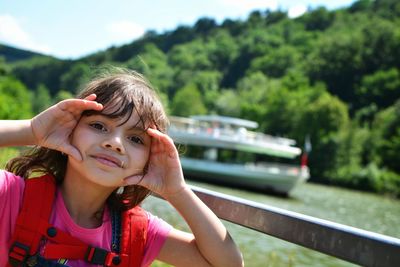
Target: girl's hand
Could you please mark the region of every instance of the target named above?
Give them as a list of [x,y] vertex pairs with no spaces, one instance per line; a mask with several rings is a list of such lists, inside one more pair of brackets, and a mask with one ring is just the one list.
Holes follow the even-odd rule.
[[144,177],[141,175],[132,176],[125,179],[126,184],[138,184],[143,186],[167,199],[184,189],[187,188],[184,178],[179,158],[179,155],[172,139],[167,135],[155,129],[150,128],[146,131],[152,138],[148,169]]
[[88,110],[102,110],[104,106],[94,101],[97,95],[93,94],[83,99],[67,99],[56,104],[31,119],[31,128],[37,145],[57,150],[72,156],[77,160],[81,160],[82,158],[78,150],[70,144],[70,135],[77,124],[83,111]]

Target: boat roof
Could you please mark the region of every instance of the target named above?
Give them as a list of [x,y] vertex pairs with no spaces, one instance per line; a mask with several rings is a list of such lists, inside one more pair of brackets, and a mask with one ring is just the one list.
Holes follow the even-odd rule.
[[226,124],[233,125],[239,127],[251,128],[254,129],[259,127],[258,123],[254,121],[236,118],[232,117],[216,115],[197,115],[189,117],[198,121],[213,122],[217,122],[222,124]]

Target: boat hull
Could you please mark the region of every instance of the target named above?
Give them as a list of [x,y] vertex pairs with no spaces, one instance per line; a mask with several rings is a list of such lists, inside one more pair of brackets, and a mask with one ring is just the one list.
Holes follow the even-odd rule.
[[306,181],[309,177],[309,172],[307,168],[294,167],[289,165],[268,163],[256,164],[238,164],[224,163],[213,161],[200,159],[186,158],[182,157],[181,162],[184,173],[186,177],[193,178],[200,180],[221,184],[234,185],[239,187],[255,189],[258,191],[267,191],[285,195],[289,194],[297,184]]

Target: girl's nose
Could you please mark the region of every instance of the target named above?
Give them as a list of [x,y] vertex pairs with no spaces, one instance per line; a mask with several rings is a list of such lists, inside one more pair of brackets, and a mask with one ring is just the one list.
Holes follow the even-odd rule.
[[112,137],[103,141],[103,142],[102,146],[108,149],[114,150],[115,151],[119,153],[125,153],[125,152],[121,139],[118,137]]

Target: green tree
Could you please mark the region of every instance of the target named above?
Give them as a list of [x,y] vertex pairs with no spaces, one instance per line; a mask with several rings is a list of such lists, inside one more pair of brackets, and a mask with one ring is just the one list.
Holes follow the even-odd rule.
[[320,80],[326,83],[330,92],[338,96],[343,100],[349,102],[355,99],[354,96],[353,84],[357,81],[362,64],[362,50],[364,49],[361,36],[356,32],[351,35],[337,33],[322,37],[317,43],[313,52],[309,55],[307,65],[308,74],[312,81],[316,81]]
[[385,167],[390,169],[400,174],[400,169],[399,165],[400,155],[399,153],[400,149],[400,99],[394,105],[387,108],[378,113],[372,125],[372,133],[373,133],[371,142],[373,148],[371,154],[374,157],[370,160],[374,160],[380,167]]
[[44,110],[50,106],[52,102],[51,97],[48,90],[45,86],[41,84],[41,85],[38,86],[33,94],[32,103],[32,110],[34,114],[37,114]]
[[55,96],[53,100],[53,103],[57,103],[63,100],[67,99],[74,98],[74,96],[71,92],[63,90],[60,90]]
[[172,115],[183,116],[197,115],[206,114],[207,111],[202,101],[201,95],[197,87],[193,84],[189,84],[177,92],[173,99],[171,107],[171,111]]
[[349,8],[349,10],[351,13],[358,12],[368,11],[371,7],[373,2],[372,0],[357,0],[359,1],[355,1]]
[[267,10],[265,13],[266,17],[265,18],[266,24],[269,25],[277,23],[283,20],[288,18],[287,13],[287,12],[279,10],[275,11]]
[[81,62],[74,64],[68,71],[61,75],[61,79],[60,88],[61,88],[70,92],[74,94],[80,91],[80,86],[81,86],[86,83],[89,79],[89,78],[91,71],[90,67],[86,64]]
[[18,80],[9,76],[2,76],[0,79],[0,119],[27,119],[32,117],[31,95],[25,85]]
[[393,19],[391,20],[398,18],[400,15],[400,5],[399,1],[395,0],[375,0],[377,1],[373,1],[372,10],[372,11],[380,16],[381,16],[388,19]]
[[151,82],[156,89],[160,92],[166,94],[169,92],[174,74],[172,68],[168,64],[167,57],[164,52],[160,50],[157,46],[152,43],[144,45],[143,51],[126,62],[124,64],[125,67],[135,70],[145,75]]
[[0,56],[0,76],[4,76],[8,74],[9,74],[10,70],[9,71],[9,67],[6,63],[5,58],[2,56]]
[[50,57],[39,56],[35,56],[27,60],[21,61],[13,64],[12,70],[12,74],[29,88],[35,88],[39,86],[39,84],[44,84],[49,90],[51,95],[56,94],[60,87],[60,81],[61,77],[70,67],[73,62],[71,61],[64,61],[60,60]]
[[233,90],[222,90],[216,99],[215,108],[216,113],[221,115],[235,117],[240,117],[241,113],[240,107],[242,100]]
[[400,67],[400,53],[399,49],[400,45],[400,31],[398,24],[376,17],[371,17],[365,24],[361,24],[360,27],[362,35],[363,47],[361,53],[363,65],[362,68],[364,74],[370,74],[380,69],[388,69],[395,66]]
[[364,76],[362,79],[360,87],[357,88],[357,95],[361,98],[360,101],[363,106],[367,105],[370,103],[375,103],[379,107],[387,107],[391,105],[398,99],[400,99],[400,72],[397,68],[392,68],[388,70],[379,70],[373,74]]
[[335,18],[335,13],[331,12],[330,12],[324,7],[319,7],[315,9],[308,12],[303,16],[301,17],[301,21],[305,24],[305,28],[308,30],[312,31],[319,30],[321,31],[327,29],[333,22]]
[[206,47],[203,42],[199,40],[196,40],[186,44],[174,46],[171,50],[168,55],[168,63],[176,68],[183,70],[203,70],[210,69],[212,65],[208,57]]
[[235,39],[231,36],[227,30],[220,29],[222,30],[217,31],[207,40],[206,44],[210,61],[214,67],[223,72],[227,70],[229,66],[232,62],[237,56],[239,51],[239,47]]
[[195,24],[193,28],[194,28],[195,32],[201,34],[207,34],[214,29],[215,29],[217,25],[215,20],[211,18],[200,18]]
[[348,126],[350,121],[347,106],[342,101],[326,92],[322,94],[308,105],[302,117],[301,125],[307,127],[313,147],[313,150],[310,156],[310,161],[312,177],[317,180],[321,179],[326,181],[330,179],[332,170],[336,167],[334,163],[338,154],[339,133]]
[[204,104],[207,110],[213,111],[215,106],[215,101],[219,94],[219,86],[222,76],[221,72],[215,71],[198,71],[193,74],[190,80],[187,81],[190,83],[194,83],[195,87],[199,89],[201,96],[202,94]]
[[238,84],[237,89],[239,97],[242,101],[240,107],[241,113],[241,117],[256,121],[261,122],[260,127],[261,130],[265,130],[265,126],[263,122],[265,122],[266,102],[268,95],[272,88],[277,85],[272,80],[267,78],[263,73],[259,72],[255,72],[250,74],[239,81]]
[[348,127],[345,127],[338,132],[336,143],[337,145],[336,152],[332,166],[329,170],[327,175],[331,183],[364,190],[373,190],[375,182],[373,177],[369,177],[363,174],[365,166],[364,159],[363,159],[370,134],[369,128],[363,127],[359,127],[356,121],[348,123]]
[[249,70],[247,71],[251,72],[260,70],[261,71],[268,76],[273,77],[280,77],[284,76],[289,69],[295,66],[300,59],[300,56],[295,48],[288,46],[282,46],[276,49],[261,57],[256,58],[251,61]]

